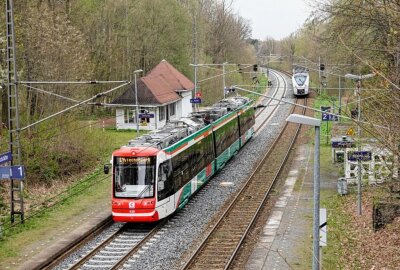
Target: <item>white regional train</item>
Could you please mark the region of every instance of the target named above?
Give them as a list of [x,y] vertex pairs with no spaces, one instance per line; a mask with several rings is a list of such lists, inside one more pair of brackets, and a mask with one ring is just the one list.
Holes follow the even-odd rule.
[[293,88],[293,92],[295,96],[307,96],[309,93],[309,75],[307,71],[305,70],[300,70],[302,71],[297,70],[293,70],[292,82]]

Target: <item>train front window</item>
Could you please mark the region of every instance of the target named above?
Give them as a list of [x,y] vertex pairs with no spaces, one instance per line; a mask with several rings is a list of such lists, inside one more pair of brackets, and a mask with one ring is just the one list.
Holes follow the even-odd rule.
[[115,167],[114,176],[115,177],[114,184],[114,189],[115,197],[124,198],[145,198],[154,197],[155,165],[156,161],[155,157],[115,157],[114,162],[114,169]]
[[295,76],[295,80],[296,82],[299,86],[303,86],[306,80],[306,76]]

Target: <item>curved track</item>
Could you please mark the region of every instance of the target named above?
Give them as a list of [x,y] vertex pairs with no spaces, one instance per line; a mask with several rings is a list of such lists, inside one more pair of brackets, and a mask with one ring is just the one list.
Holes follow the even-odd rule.
[[272,96],[275,100],[270,98],[264,97],[261,101],[257,106],[259,108],[256,113],[256,117],[255,132],[256,134],[265,127],[265,126],[274,115],[278,108],[281,103],[275,99],[281,100],[287,95],[288,89],[287,83],[284,77],[279,72],[271,71],[270,70],[270,74],[273,74],[277,80],[273,80],[276,82],[273,86],[275,89]]
[[[160,231],[163,226],[164,222],[160,222],[157,226],[147,227],[130,226],[126,224],[95,247],[80,259],[76,259],[72,265],[64,269],[117,269],[122,267],[129,268],[132,266],[129,264],[134,262],[135,255],[142,247],[146,245],[155,234]],[[256,114],[256,124],[255,129],[257,134],[267,124],[274,114],[281,102],[273,99],[264,98],[260,100],[259,104],[263,106]],[[79,249],[94,238],[98,234],[93,232],[76,242],[70,245],[60,254],[49,259],[49,261],[36,269],[50,269],[61,263],[67,257]],[[287,93],[288,89],[286,81],[280,72],[271,72],[276,78],[275,89],[272,95],[275,99],[283,99]],[[249,209],[243,208],[244,212],[251,212],[253,207],[258,208],[253,205],[247,205]],[[98,232],[107,228],[105,227],[99,227]],[[244,200],[251,200],[252,197],[245,197]],[[261,195],[247,195],[249,196],[259,196]]]
[[[236,255],[240,247],[266,200],[268,200],[270,192],[287,158],[299,131],[300,125],[291,124],[287,123],[285,127],[270,149],[246,183],[200,245],[182,269],[228,269]],[[305,109],[293,108],[298,113],[305,113]],[[283,133],[292,134],[292,136],[283,136]],[[302,99],[304,105],[306,105],[306,99]]]

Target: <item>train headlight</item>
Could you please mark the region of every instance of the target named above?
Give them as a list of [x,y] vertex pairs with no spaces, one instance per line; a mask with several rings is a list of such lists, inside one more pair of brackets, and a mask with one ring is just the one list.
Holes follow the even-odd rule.
[[155,199],[150,199],[152,200],[145,200],[142,202],[142,206],[147,207],[155,206]]

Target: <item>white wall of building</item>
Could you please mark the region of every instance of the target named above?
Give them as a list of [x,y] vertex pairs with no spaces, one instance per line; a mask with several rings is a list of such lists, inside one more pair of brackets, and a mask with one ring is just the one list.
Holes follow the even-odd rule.
[[[136,109],[128,108],[117,108],[116,111],[116,128],[119,129],[132,129],[136,130],[137,129],[136,120]],[[149,118],[149,122],[145,121],[141,121],[139,118],[139,128],[142,130],[152,130],[156,129],[156,118]],[[141,108],[144,109],[150,113],[155,115],[156,113],[155,108]],[[132,120],[128,120],[129,117]]]
[[[140,109],[144,109],[155,116],[154,118],[149,118],[149,122],[145,121],[140,121],[140,130],[152,130],[161,129],[166,123],[167,117],[166,115],[167,111],[166,107],[171,105],[164,105],[156,108],[155,107],[151,108],[146,107]],[[116,129],[137,129],[136,120],[136,112],[135,108],[116,108]],[[192,111],[192,105],[190,102],[192,95],[191,91],[186,92],[181,92],[182,96],[182,99],[175,102],[175,114],[171,116],[170,108],[168,109],[169,115],[169,120],[177,120],[183,117],[187,117]],[[164,107],[164,112],[165,116],[163,120],[160,120],[160,107]]]
[[181,108],[181,114],[179,114],[183,117],[187,117],[193,111],[192,108],[192,103],[191,105],[190,100],[192,97],[192,92],[190,91],[186,91],[188,92],[182,92],[182,97],[180,106]]

